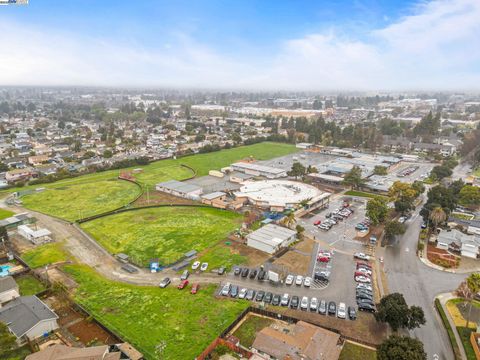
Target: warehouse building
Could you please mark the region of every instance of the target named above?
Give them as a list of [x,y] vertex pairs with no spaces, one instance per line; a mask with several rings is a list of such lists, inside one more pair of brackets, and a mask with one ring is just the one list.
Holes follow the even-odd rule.
[[199,200],[200,196],[203,192],[203,189],[201,187],[188,183],[175,180],[171,180],[169,181],[160,183],[156,185],[156,190],[170,194],[178,197],[195,200]]
[[296,231],[278,225],[272,224],[267,224],[259,229],[247,235],[247,246],[251,247],[269,254],[274,254],[282,248],[286,247],[290,244],[296,240]]
[[243,173],[255,176],[262,176],[271,179],[281,178],[287,176],[287,171],[283,169],[277,168],[251,163],[242,162],[238,162],[233,164],[230,166],[233,171],[237,171]]

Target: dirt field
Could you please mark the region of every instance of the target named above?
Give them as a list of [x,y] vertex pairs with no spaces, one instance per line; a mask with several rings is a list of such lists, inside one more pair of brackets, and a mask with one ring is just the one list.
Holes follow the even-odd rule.
[[168,194],[162,192],[156,191],[150,191],[148,195],[148,202],[147,199],[147,194],[145,193],[136,201],[133,204],[133,206],[143,206],[147,205],[166,204],[199,204],[193,200],[185,199]]
[[269,258],[268,254],[262,252],[255,249],[249,247],[236,241],[231,241],[231,247],[237,252],[241,255],[247,258],[247,265],[250,267],[255,267],[259,266],[265,262]]
[[[287,253],[278,259],[273,262],[273,264],[285,267],[292,273],[297,274],[307,274],[310,262],[311,254],[313,250],[314,245],[314,241],[310,239],[305,239],[293,247],[293,249],[287,252]],[[294,251],[294,249],[298,251]]]

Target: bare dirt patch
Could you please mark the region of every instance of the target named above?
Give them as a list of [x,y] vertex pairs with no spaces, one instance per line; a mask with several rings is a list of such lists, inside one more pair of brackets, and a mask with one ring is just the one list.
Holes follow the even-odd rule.
[[151,205],[171,204],[182,205],[198,204],[198,202],[191,200],[178,197],[158,191],[149,191],[148,196],[146,192],[138,199],[132,204],[137,207]]
[[85,319],[67,328],[68,331],[78,339],[82,344],[89,345],[94,343],[99,344],[99,343],[111,345],[112,344],[118,343],[118,339],[104,330],[98,325],[95,322]]
[[249,247],[244,244],[240,243],[236,241],[232,241],[231,244],[233,251],[247,258],[247,265],[250,267],[256,267],[264,263],[269,257],[269,255],[258,250]]
[[311,239],[307,238],[297,244],[289,251],[279,258],[272,263],[287,268],[289,272],[296,274],[307,274],[309,267],[311,255],[315,242]]

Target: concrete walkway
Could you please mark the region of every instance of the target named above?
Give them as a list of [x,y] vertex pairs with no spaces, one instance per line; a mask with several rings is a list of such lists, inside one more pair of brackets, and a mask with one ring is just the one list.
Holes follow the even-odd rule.
[[454,322],[446,306],[446,303],[450,300],[456,298],[453,293],[445,293],[437,296],[444,311],[451,327],[459,348],[462,359],[463,360],[467,360],[467,358],[464,347]]

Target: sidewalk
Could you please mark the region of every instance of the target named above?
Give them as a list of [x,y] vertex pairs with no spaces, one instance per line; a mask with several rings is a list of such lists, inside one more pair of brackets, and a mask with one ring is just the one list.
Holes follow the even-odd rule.
[[449,322],[450,326],[452,329],[461,354],[462,360],[467,360],[467,358],[464,347],[454,322],[447,308],[446,307],[446,303],[450,300],[455,298],[455,296],[451,293],[445,293],[437,296]]

